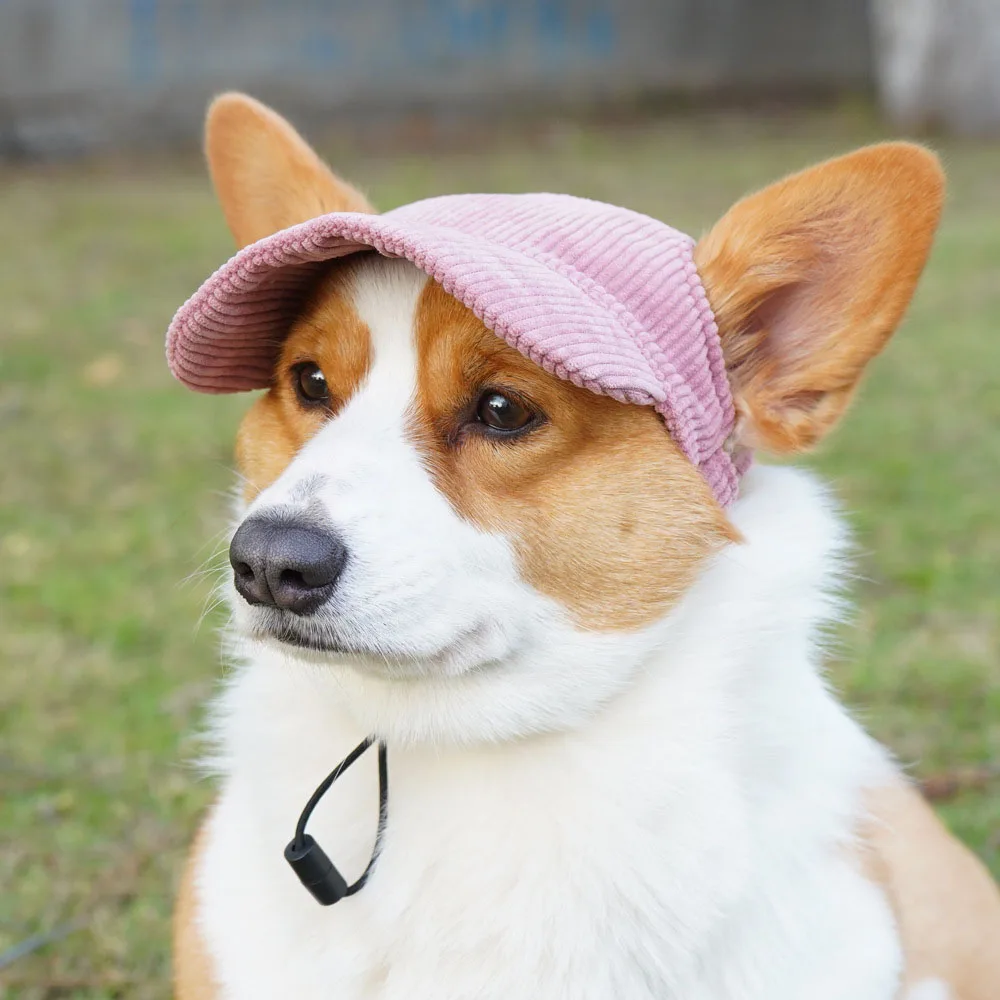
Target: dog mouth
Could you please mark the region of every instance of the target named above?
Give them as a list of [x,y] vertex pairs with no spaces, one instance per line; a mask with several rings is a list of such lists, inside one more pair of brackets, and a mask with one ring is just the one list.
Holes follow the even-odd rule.
[[366,637],[364,642],[344,635],[328,623],[317,623],[293,614],[271,612],[253,624],[247,634],[256,641],[276,645],[314,663],[322,664],[331,660],[346,661],[357,667],[391,677],[411,676],[433,673],[457,674],[485,667],[502,658],[500,630],[485,620],[463,630],[445,643],[431,647],[409,648]]
[[326,628],[321,631],[312,626],[297,623],[291,616],[270,616],[268,620],[257,625],[251,629],[251,636],[258,640],[275,642],[311,652],[335,655],[369,655],[375,651],[345,641],[332,630]]

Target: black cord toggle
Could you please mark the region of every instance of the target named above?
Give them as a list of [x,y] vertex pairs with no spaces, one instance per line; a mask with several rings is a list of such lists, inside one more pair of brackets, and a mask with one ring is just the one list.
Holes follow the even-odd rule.
[[356,893],[366,884],[380,852],[387,819],[388,782],[387,773],[387,749],[385,742],[379,741],[378,750],[379,796],[379,817],[373,853],[364,871],[354,883],[349,885],[314,838],[305,832],[306,824],[319,801],[342,774],[374,744],[374,737],[368,737],[337,765],[317,788],[304,807],[297,824],[294,839],[285,847],[284,856],[302,883],[320,904],[328,906]]

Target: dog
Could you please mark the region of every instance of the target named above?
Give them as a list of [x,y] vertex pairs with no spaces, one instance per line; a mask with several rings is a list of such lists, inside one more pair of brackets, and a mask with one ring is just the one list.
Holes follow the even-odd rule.
[[[943,174],[934,154],[912,143],[879,144],[815,166],[741,200],[698,242],[638,213],[562,195],[449,196],[377,215],[359,191],[334,175],[285,120],[247,95],[224,94],[209,107],[207,161],[224,214],[241,251],[178,311],[167,339],[171,369],[187,386],[212,393],[264,388],[242,421],[235,449],[244,489],[231,546],[229,653],[236,665],[213,712],[219,791],[190,852],[175,914],[175,987],[178,1000],[528,1000],[993,1000],[1000,995],[1000,894],[978,859],[951,837],[891,758],[836,701],[822,675],[824,629],[841,614],[847,538],[832,498],[810,473],[751,461],[755,451],[792,456],[821,440],[842,415],[866,366],[897,328],[927,258],[943,201]],[[350,764],[285,848],[315,787],[357,745]]]

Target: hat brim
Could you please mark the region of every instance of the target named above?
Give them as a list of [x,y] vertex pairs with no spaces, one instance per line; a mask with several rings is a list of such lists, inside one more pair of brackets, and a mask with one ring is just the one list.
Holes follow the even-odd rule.
[[613,303],[601,302],[600,289],[585,287],[580,275],[560,269],[559,262],[483,240],[447,226],[359,213],[332,213],[282,231],[244,248],[213,274],[177,312],[167,332],[167,359],[172,373],[189,388],[206,393],[230,393],[269,387],[281,346],[325,262],[372,248],[384,256],[405,258],[421,269],[471,310],[493,331],[537,364],[573,383],[633,404],[656,405],[665,401],[662,385]]

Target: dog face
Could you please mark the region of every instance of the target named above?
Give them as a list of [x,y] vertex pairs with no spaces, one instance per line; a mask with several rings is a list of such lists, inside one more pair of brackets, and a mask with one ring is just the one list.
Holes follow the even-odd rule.
[[[412,264],[370,253],[331,263],[285,339],[271,388],[253,404],[240,429],[237,450],[248,505],[232,544],[234,618],[237,630],[319,663],[348,663],[351,671],[386,682],[421,679],[437,685],[472,677],[531,678],[519,727],[538,727],[541,714],[565,719],[614,693],[658,641],[664,621],[712,555],[740,538],[700,475],[674,444],[653,409],[616,402],[560,380],[523,357]],[[736,444],[790,452],[814,443],[840,416],[864,366],[896,327],[923,264],[941,203],[941,177],[932,156],[914,146],[897,145],[866,150],[807,171],[740,203],[697,245],[696,260],[718,321],[738,413]],[[335,178],[283,120],[248,98],[232,95],[218,99],[209,114],[207,147],[212,174],[231,228],[241,245],[325,211],[370,210],[357,191]]]
[[[250,628],[320,650],[369,654],[385,669],[408,672],[469,670],[506,658],[532,638],[523,634],[531,623],[561,620],[579,630],[640,629],[660,618],[688,586],[702,561],[733,535],[726,518],[698,473],[673,445],[653,411],[604,399],[550,375],[508,346],[409,262],[367,256],[334,265],[286,341],[272,390],[249,413],[240,432],[239,461],[255,496],[247,515],[278,560],[290,561],[274,537],[303,523],[336,537],[341,551],[335,584],[308,588],[281,581],[278,567],[269,600],[244,608]],[[240,588],[253,601],[252,586]]]

